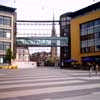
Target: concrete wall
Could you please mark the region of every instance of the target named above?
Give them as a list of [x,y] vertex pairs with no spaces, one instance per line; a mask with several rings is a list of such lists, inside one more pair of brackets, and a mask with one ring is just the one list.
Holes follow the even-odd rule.
[[20,69],[27,68],[36,68],[37,67],[37,63],[35,62],[15,62],[17,61],[14,62],[13,60],[12,65],[16,65],[15,66],[17,65],[18,69],[22,68]]

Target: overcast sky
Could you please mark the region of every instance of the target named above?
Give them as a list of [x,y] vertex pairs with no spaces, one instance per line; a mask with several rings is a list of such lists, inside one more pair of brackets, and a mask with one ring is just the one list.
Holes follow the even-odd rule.
[[[96,2],[100,1],[100,0],[14,0],[16,1],[12,0],[0,0],[0,4],[3,5],[12,7],[16,7],[17,8],[16,12],[17,10],[17,19],[22,20],[20,19],[29,20],[52,20],[53,18],[53,12],[55,16],[55,20],[59,20],[60,15],[64,14],[63,13],[75,11],[88,6]],[[35,49],[31,48],[30,47],[30,52],[33,53],[36,51],[44,51],[44,48],[36,48],[35,46]],[[50,48],[45,48],[45,51],[50,52]],[[58,51],[58,56],[59,54],[59,49]],[[14,3],[15,1],[15,5]]]
[[12,7],[16,7],[17,9],[17,18],[20,19],[35,20],[52,20],[53,13],[53,11],[55,15],[55,19],[57,19],[58,20],[60,15],[67,12],[75,11],[87,6],[99,1],[100,1],[100,0],[15,0],[15,4],[14,5],[14,0],[0,0],[0,4]]

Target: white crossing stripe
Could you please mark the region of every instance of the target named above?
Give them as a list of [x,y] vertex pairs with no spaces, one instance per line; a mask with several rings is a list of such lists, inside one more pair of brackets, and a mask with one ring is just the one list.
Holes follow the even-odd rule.
[[67,77],[65,78],[48,78],[44,79],[46,78],[42,79],[44,78],[40,79],[33,79],[25,80],[27,79],[21,80],[16,80],[4,81],[0,82],[0,84],[10,83],[14,83],[27,82],[35,82],[40,81],[38,82],[45,81],[55,81],[59,80],[60,81],[64,80],[68,80],[68,81],[72,79],[76,79],[73,77]]
[[61,92],[70,91],[76,90],[87,89],[96,88],[100,88],[100,84],[99,83],[97,84],[88,84],[87,86],[87,84],[75,86],[70,86],[56,87],[52,87],[40,89],[36,89],[32,90],[34,89],[27,90],[13,91],[8,92],[4,92],[0,93],[0,99],[14,97],[24,96],[35,95],[49,93]]
[[61,84],[65,85],[73,83],[81,83],[85,81],[77,80],[73,80],[71,81],[66,81],[52,82],[40,83],[41,82],[37,83],[35,83],[25,84],[27,83],[23,84],[18,84],[14,85],[16,84],[11,85],[13,84],[7,85],[2,85],[1,84],[0,89],[4,89],[13,88],[22,87],[35,86],[42,86],[53,85],[57,85]]
[[[35,79],[39,79],[44,78],[44,79],[53,78],[63,78],[67,76],[58,76],[60,77],[56,76],[43,76],[39,75],[41,76],[36,76],[24,77],[19,77],[21,76],[14,77],[16,76],[12,77],[9,76],[7,77],[8,76],[0,77],[0,80],[4,80],[13,79],[11,80],[15,79],[13,80],[18,79],[25,79],[23,80],[31,78]],[[74,78],[74,77],[73,76],[73,78]]]

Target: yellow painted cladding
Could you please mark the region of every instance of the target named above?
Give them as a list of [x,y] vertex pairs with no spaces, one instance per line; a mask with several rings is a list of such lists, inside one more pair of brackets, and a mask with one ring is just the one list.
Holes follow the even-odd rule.
[[79,16],[75,18],[74,17],[71,21],[71,58],[77,59],[80,63],[81,61],[81,57],[91,56],[95,56],[100,55],[100,52],[88,53],[82,53],[81,55],[80,48],[80,24],[85,23],[90,21],[95,20],[99,18],[100,18],[100,8],[99,10],[93,11],[85,14],[81,16]]

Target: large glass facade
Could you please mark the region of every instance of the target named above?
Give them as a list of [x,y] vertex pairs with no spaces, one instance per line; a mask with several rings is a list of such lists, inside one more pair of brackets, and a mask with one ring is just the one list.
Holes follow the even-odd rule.
[[81,34],[80,34],[81,48],[81,53],[86,53],[100,51],[100,19],[96,19],[98,20],[94,20],[90,22],[84,23],[80,25],[80,30]]

